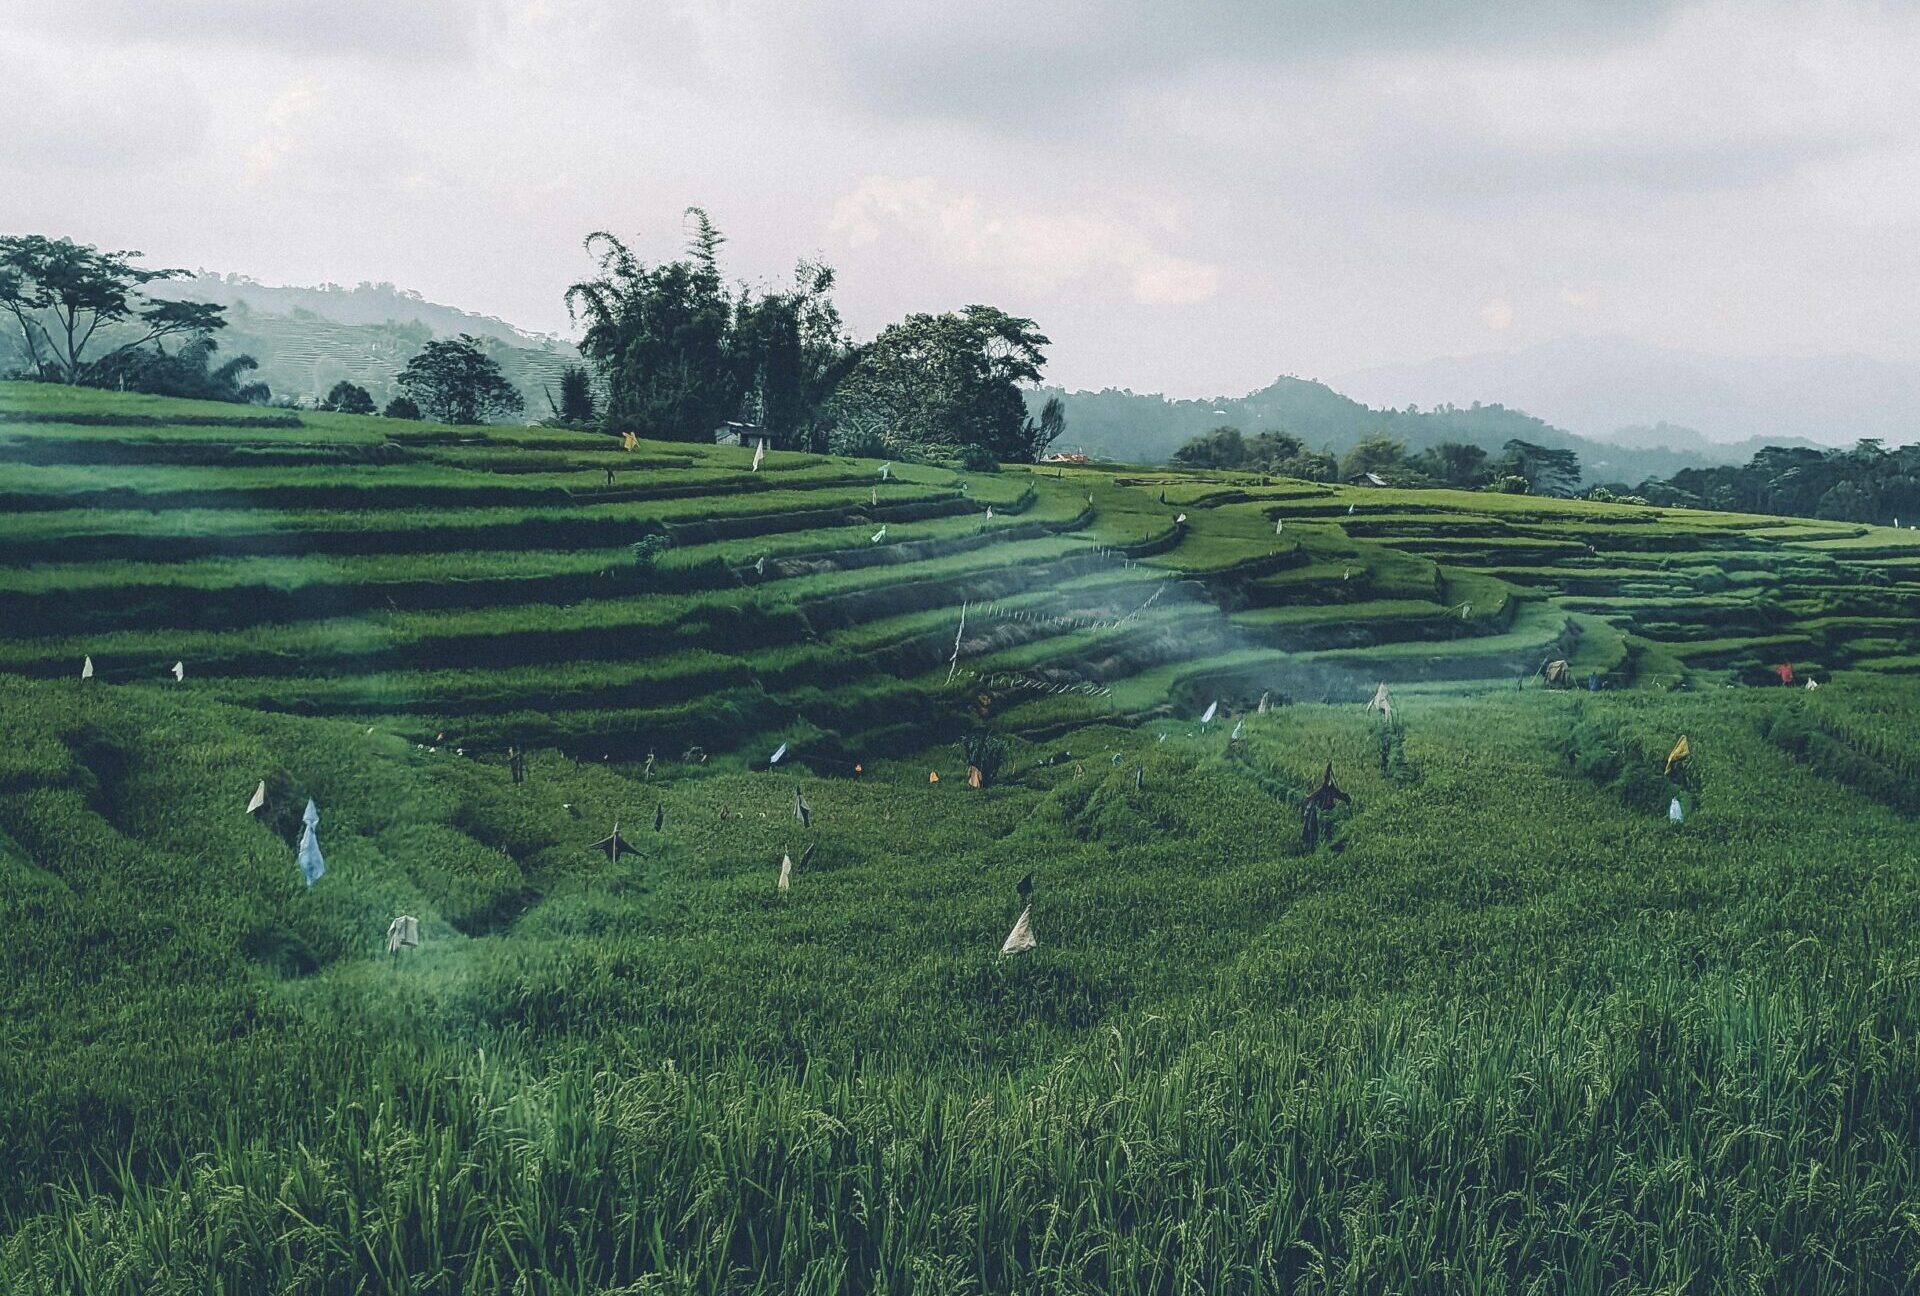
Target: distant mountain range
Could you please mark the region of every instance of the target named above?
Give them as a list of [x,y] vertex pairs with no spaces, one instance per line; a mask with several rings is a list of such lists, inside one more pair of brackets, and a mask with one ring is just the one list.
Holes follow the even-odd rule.
[[1030,407],[1037,410],[1050,395],[1063,398],[1068,428],[1061,446],[1081,449],[1097,457],[1143,462],[1165,461],[1185,441],[1220,425],[1232,425],[1250,435],[1269,428],[1291,432],[1313,447],[1342,453],[1364,437],[1383,433],[1416,452],[1445,441],[1467,442],[1496,453],[1508,440],[1521,439],[1552,448],[1571,448],[1579,455],[1587,481],[1634,484],[1651,477],[1667,477],[1682,469],[1745,462],[1761,442],[1717,443],[1690,429],[1668,426],[1625,429],[1611,438],[1583,437],[1520,410],[1492,403],[1427,409],[1374,408],[1316,381],[1284,377],[1246,396],[1184,401],[1114,389],[1091,392],[1041,388],[1029,394]]
[[1779,443],[1797,438],[1825,446],[1844,446],[1862,438],[1880,438],[1891,446],[1920,440],[1920,365],[1897,364],[1849,354],[1810,358],[1772,357],[1729,359],[1647,345],[1615,337],[1565,339],[1509,353],[1489,353],[1359,370],[1333,379],[1339,387],[1366,403],[1395,407],[1497,400],[1529,410],[1554,425],[1585,436],[1604,437],[1621,428],[1675,424],[1696,430],[1711,442]]
[[257,378],[268,383],[275,397],[318,398],[343,379],[365,386],[380,404],[398,393],[392,379],[427,341],[466,333],[477,337],[526,399],[526,418],[533,419],[547,415],[546,390],[557,392],[560,372],[579,358],[573,345],[561,339],[527,333],[501,320],[438,304],[388,283],[343,286],[287,287],[260,284],[243,276],[204,273],[156,287],[156,294],[226,305],[228,325],[218,336],[222,355],[251,354],[260,364]]

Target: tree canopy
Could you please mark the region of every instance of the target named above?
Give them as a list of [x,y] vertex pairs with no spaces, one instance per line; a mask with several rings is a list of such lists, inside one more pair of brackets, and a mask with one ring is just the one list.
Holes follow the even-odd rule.
[[1803,516],[1842,521],[1885,524],[1898,517],[1920,522],[1920,444],[1889,450],[1877,439],[1866,439],[1847,449],[1769,446],[1759,450],[1746,465],[1682,470],[1665,481],[1653,480],[1642,483],[1635,492],[1656,504],[1698,506],[1736,511]]
[[1221,426],[1190,440],[1174,452],[1173,461],[1187,466],[1245,470],[1317,481],[1331,481],[1338,477],[1339,463],[1330,452],[1310,450],[1297,436],[1283,430],[1264,430],[1248,440],[1235,426]]
[[825,404],[853,361],[854,351],[831,295],[836,278],[830,265],[801,260],[789,288],[758,292],[743,285],[730,290],[723,280],[717,253],[726,240],[701,208],[688,208],[693,228],[683,257],[649,267],[619,237],[602,230],[587,236],[586,247],[597,259],[598,275],[570,286],[565,297],[571,317],[586,324],[581,350],[603,378],[608,398],[602,425],[612,432],[632,431],[668,440],[706,440],[725,422],[744,421],[764,428],[776,441],[823,451],[828,443]]
[[1248,458],[1247,444],[1241,431],[1237,427],[1223,426],[1190,439],[1178,448],[1172,456],[1173,462],[1185,466],[1199,468],[1232,469],[1245,466]]
[[555,419],[560,425],[575,427],[591,425],[595,420],[597,411],[589,373],[583,366],[569,365],[562,372],[560,382],[560,398],[556,404],[549,393],[548,399]]
[[682,257],[650,266],[612,232],[596,231],[584,241],[598,271],[565,293],[570,316],[586,326],[580,350],[599,375],[606,396],[599,426],[669,440],[708,440],[722,425],[740,421],[763,429],[778,443],[801,448],[1032,462],[1065,431],[1065,405],[1057,399],[1028,414],[1022,388],[1039,381],[1048,339],[1028,320],[982,304],[943,314],[918,314],[888,327],[871,344],[855,346],[832,299],[835,271],[821,261],[801,260],[789,285],[775,289],[727,286],[718,261],[725,239],[701,208],[688,208],[692,231]]
[[735,348],[742,374],[741,418],[767,429],[783,443],[826,451],[829,427],[827,401],[858,356],[830,296],[835,280],[833,269],[821,262],[801,261],[790,289],[754,297],[743,288],[735,304]]
[[1525,478],[1535,494],[1566,496],[1573,494],[1581,479],[1581,467],[1577,453],[1570,449],[1545,447],[1525,440],[1513,439],[1506,442],[1499,457],[1489,467],[1495,477],[1510,475]]
[[1248,440],[1237,427],[1221,426],[1188,440],[1173,453],[1173,462],[1190,467],[1246,470],[1318,481],[1355,480],[1374,473],[1395,486],[1414,488],[1442,486],[1463,489],[1530,490],[1545,494],[1571,494],[1582,475],[1578,457],[1572,450],[1545,447],[1518,439],[1510,440],[1496,459],[1475,445],[1444,441],[1412,456],[1403,443],[1381,431],[1358,440],[1339,461],[1328,451],[1310,451],[1297,436],[1281,430],[1264,431]]
[[475,424],[524,409],[524,397],[504,376],[496,362],[484,352],[478,338],[463,333],[454,339],[431,341],[411,359],[395,381],[422,411],[439,421],[458,424]]
[[322,411],[367,415],[373,414],[377,406],[366,388],[346,380],[336,382],[316,407]]
[[[90,368],[150,343],[178,335],[203,336],[224,326],[224,308],[214,304],[150,298],[143,291],[148,284],[184,275],[182,270],[143,268],[132,263],[144,254],[136,251],[104,251],[66,238],[27,235],[0,237],[0,305],[16,324],[33,373],[73,385],[84,381]],[[107,349],[90,362],[87,352],[98,343]]]
[[998,461],[1033,462],[1064,429],[1064,409],[1044,410],[1039,419],[1029,417],[1020,385],[1039,381],[1049,339],[1037,331],[1034,322],[985,305],[971,305],[956,313],[916,314],[883,330],[862,352],[833,396],[837,421],[860,436],[878,436],[882,444],[937,455],[956,454],[966,447],[982,449]]
[[254,356],[239,354],[217,365],[212,362],[219,345],[211,335],[195,336],[170,353],[161,342],[149,347],[115,350],[84,369],[84,385],[201,400],[263,404],[271,398],[267,383],[242,381],[259,366]]
[[689,208],[695,226],[686,257],[648,267],[613,233],[597,230],[585,239],[586,250],[597,258],[599,274],[568,287],[565,297],[570,316],[587,324],[580,350],[600,371],[607,388],[606,428],[670,440],[708,440],[716,427],[737,415],[743,383],[734,345],[734,303],[722,281],[716,254],[724,239],[701,209]]

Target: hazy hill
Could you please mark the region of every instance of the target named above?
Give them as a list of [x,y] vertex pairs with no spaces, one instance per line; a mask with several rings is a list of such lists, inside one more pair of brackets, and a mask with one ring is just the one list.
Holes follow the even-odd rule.
[[501,320],[434,303],[389,283],[303,287],[264,285],[241,276],[203,273],[167,286],[167,294],[227,305],[229,326],[219,337],[224,353],[248,352],[260,362],[259,378],[269,384],[275,396],[318,397],[343,378],[364,386],[382,403],[397,392],[392,378],[427,341],[467,333],[482,339],[509,379],[523,392],[530,420],[547,414],[545,388],[557,389],[560,370],[577,359],[577,350],[565,340],[524,332]]
[[1623,427],[1593,438],[1613,446],[1637,450],[1665,450],[1698,456],[1711,462],[1736,464],[1745,462],[1766,445],[1816,449],[1830,448],[1821,443],[1798,437],[1752,437],[1737,441],[1713,441],[1694,428],[1662,422],[1657,424]]
[[1685,468],[1741,461],[1752,451],[1718,446],[1693,433],[1668,446],[1651,437],[1640,441],[1606,441],[1577,435],[1520,410],[1493,403],[1428,409],[1371,407],[1316,381],[1282,376],[1266,387],[1242,397],[1184,400],[1114,389],[1092,392],[1042,388],[1029,396],[1034,409],[1052,395],[1064,398],[1069,428],[1064,442],[1100,457],[1150,462],[1165,460],[1187,439],[1225,423],[1251,434],[1268,428],[1290,431],[1313,446],[1343,452],[1364,437],[1383,432],[1416,451],[1446,441],[1468,442],[1493,452],[1515,437],[1551,447],[1570,447],[1579,454],[1589,480],[1636,483],[1650,476],[1664,477]]
[[1920,438],[1920,366],[1888,363],[1861,356],[1723,358],[1648,345],[1616,337],[1565,339],[1509,353],[1487,353],[1366,369],[1342,375],[1335,381],[1363,401],[1387,405],[1465,403],[1496,398],[1530,409],[1557,426],[1595,437],[1629,425],[1680,424],[1717,443],[1750,439],[1773,443],[1797,437],[1832,447],[1870,436],[1898,445]]

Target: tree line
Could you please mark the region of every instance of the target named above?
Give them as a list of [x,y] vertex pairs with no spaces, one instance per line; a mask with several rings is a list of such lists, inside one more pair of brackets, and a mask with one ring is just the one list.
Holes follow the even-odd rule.
[[1185,467],[1235,470],[1324,482],[1380,480],[1391,486],[1411,488],[1448,488],[1566,496],[1574,493],[1582,479],[1578,453],[1518,439],[1508,439],[1497,456],[1466,442],[1444,442],[1412,454],[1404,444],[1382,433],[1363,438],[1339,457],[1327,449],[1312,449],[1290,431],[1268,429],[1248,438],[1238,427],[1222,426],[1188,440],[1173,453],[1173,462]]
[[[1920,525],[1920,443],[1890,450],[1879,439],[1863,439],[1849,448],[1763,447],[1745,464],[1681,469],[1668,478],[1651,477],[1634,486],[1612,481],[1587,487],[1583,497],[1596,501],[1782,515],[1885,525],[1903,518]],[[1266,430],[1248,438],[1237,427],[1223,426],[1187,440],[1171,457],[1183,467],[1245,471],[1324,482],[1365,481],[1370,474],[1396,487],[1469,489],[1565,496],[1580,494],[1581,466],[1576,452],[1511,438],[1497,455],[1470,444],[1447,441],[1415,453],[1383,433],[1362,439],[1343,455],[1310,448],[1289,431]]]
[[1683,470],[1666,479],[1643,482],[1634,492],[1657,505],[1798,516],[1841,521],[1885,524],[1901,517],[1920,523],[1920,443],[1889,450],[1880,439],[1862,439],[1849,448],[1822,450],[1805,447],[1764,447],[1745,464]]
[[[1033,322],[985,305],[908,316],[866,343],[855,342],[834,304],[835,271],[822,261],[801,260],[789,283],[767,290],[727,281],[718,257],[725,238],[701,209],[690,208],[691,237],[682,256],[649,265],[615,234],[597,230],[584,241],[595,270],[564,293],[569,315],[582,328],[582,365],[569,367],[547,399],[551,424],[678,441],[708,441],[730,424],[782,446],[815,451],[956,460],[974,467],[1037,460],[1065,429],[1064,406],[1055,398],[1030,415],[1021,390],[1040,381],[1050,343]],[[271,392],[245,376],[258,365],[247,355],[217,363],[217,332],[226,325],[223,306],[152,297],[147,288],[184,272],[140,267],[138,252],[106,252],[64,238],[0,236],[0,306],[16,323],[28,378],[210,399],[267,403]],[[390,416],[475,424],[522,413],[527,403],[477,339],[466,334],[428,342],[395,377],[400,392],[381,412]],[[343,380],[317,403],[321,410],[371,415],[376,403],[364,387]]]

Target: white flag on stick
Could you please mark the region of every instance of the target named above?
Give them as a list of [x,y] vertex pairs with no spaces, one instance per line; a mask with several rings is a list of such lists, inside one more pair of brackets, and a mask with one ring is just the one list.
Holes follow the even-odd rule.
[[1386,685],[1383,681],[1378,687],[1375,694],[1366,707],[1367,713],[1378,712],[1390,723],[1392,719],[1392,706],[1390,696]]
[[757,441],[754,455],[752,460],[751,471],[757,472],[765,457],[766,446],[764,438]]
[[83,665],[80,675],[81,680],[90,679],[94,677],[94,667],[90,655],[84,658]]
[[418,920],[414,916],[402,915],[394,918],[387,929],[387,953],[396,955],[401,948],[417,948],[420,944]]
[[258,784],[249,801],[246,808],[246,813],[252,814],[263,808],[266,802],[266,784],[263,778]]
[[1023,909],[1013,928],[1004,942],[1001,951],[1002,955],[1016,955],[1033,950],[1038,945],[1030,924],[1030,907]]
[[184,675],[184,665],[182,661],[177,661],[171,669],[171,673],[177,682],[183,681]]
[[320,817],[315,803],[310,797],[303,815],[303,834],[297,850],[296,863],[309,889],[325,872],[324,860],[317,839],[317,828]]
[[792,869],[792,861],[789,855],[783,854],[776,888],[783,893],[790,891],[790,880]]

